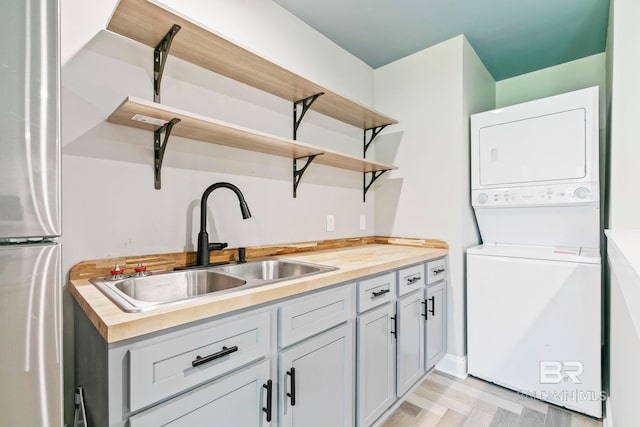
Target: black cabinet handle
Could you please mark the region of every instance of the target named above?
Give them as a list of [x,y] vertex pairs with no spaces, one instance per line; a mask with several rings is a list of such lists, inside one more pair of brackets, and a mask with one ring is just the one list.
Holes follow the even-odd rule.
[[426,299],[420,303],[423,305],[424,305],[424,313],[422,313],[422,315],[426,321],[428,318],[428,317],[427,300]]
[[445,272],[444,271],[446,270],[443,268],[437,268],[439,269],[435,269],[432,271],[434,276],[435,275]]
[[195,360],[192,362],[192,366],[195,367],[202,365],[217,359],[238,351],[238,346],[229,347],[223,346],[221,351],[217,352],[205,357],[197,356]]
[[267,422],[271,422],[272,416],[272,380],[268,380],[266,384],[263,384],[263,389],[264,387],[267,391],[266,401],[266,408],[263,407],[262,409],[266,414],[266,420]]
[[429,301],[431,301],[431,309],[429,309],[429,313],[431,313],[434,317],[435,315],[435,296],[433,296],[429,298]]
[[372,296],[374,297],[378,297],[390,292],[390,289],[383,289],[381,290],[376,292],[372,292]]
[[295,406],[296,402],[295,380],[295,369],[293,366],[290,370],[290,371],[285,372],[291,377],[290,384],[290,388],[291,392],[286,394],[290,399],[291,406]]
[[407,279],[407,284],[412,284],[421,280],[421,276],[419,275],[412,277]]
[[393,330],[391,331],[391,335],[393,335],[397,340],[397,316],[391,316],[390,318],[393,322]]

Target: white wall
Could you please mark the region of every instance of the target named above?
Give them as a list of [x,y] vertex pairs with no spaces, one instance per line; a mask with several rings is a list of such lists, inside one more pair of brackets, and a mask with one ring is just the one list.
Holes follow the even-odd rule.
[[[243,222],[235,196],[228,190],[215,191],[209,199],[208,227],[211,241],[226,241],[230,247],[272,244],[373,234],[374,192],[367,194],[368,203],[362,203],[362,176],[358,173],[311,164],[299,187],[297,200],[292,198],[291,160],[172,137],[166,151],[160,192],[153,189],[153,133],[105,122],[113,110],[129,95],[152,100],[152,49],[104,30],[117,0],[65,0],[62,4],[62,106],[64,271],[83,260],[125,255],[193,251],[199,224],[199,200],[206,186],[219,181],[233,182],[243,191],[254,217]],[[167,4],[260,54],[308,78],[366,105],[373,102],[373,70],[269,0],[218,0],[206,2],[195,0],[166,0]],[[162,103],[285,137],[291,137],[291,103],[186,63],[169,56],[162,87]],[[360,156],[362,148],[362,131],[310,111],[299,130],[299,140]],[[65,295],[65,378],[67,420],[73,394],[73,330],[71,298]],[[325,232],[325,215],[335,214],[335,232]],[[367,230],[359,230],[359,215],[367,215]]]
[[[454,318],[448,321],[454,325],[454,331],[464,330],[464,355],[466,351],[466,249],[480,243],[480,237],[471,205],[470,190],[470,126],[469,115],[476,113],[495,109],[496,83],[469,43],[464,38],[463,51],[463,83],[462,124],[463,131],[462,142],[459,146],[460,152],[459,168],[460,168],[459,196],[461,223],[460,245],[462,252],[462,262],[465,266],[464,270],[456,273],[461,275],[460,280],[465,284],[464,291],[450,297],[449,306],[460,307],[453,312]],[[453,338],[449,331],[449,339]]]
[[376,143],[376,159],[399,165],[399,170],[388,174],[376,193],[376,234],[385,235],[439,238],[448,242],[450,253],[450,269],[448,331],[448,353],[461,357],[465,355],[464,294],[464,250],[479,241],[471,213],[469,194],[469,159],[468,114],[493,108],[495,92],[493,80],[463,36],[459,36],[375,70],[375,107],[398,119],[400,124],[386,131]]
[[609,371],[609,398],[607,410],[608,426],[623,427],[634,427],[638,425],[637,404],[640,398],[640,370],[637,363],[640,358],[640,281],[639,268],[640,230],[620,230],[607,232],[608,244],[608,262],[610,274],[610,310],[611,316],[609,338],[609,354],[610,358]]
[[[636,126],[640,115],[638,75],[640,60],[637,47],[640,43],[640,30],[637,25],[640,14],[640,3],[635,0],[611,0],[609,28],[607,46],[607,68],[610,87],[609,134],[610,153],[609,170],[610,175],[609,190],[609,228],[618,233],[626,229],[640,229],[640,203],[632,190],[640,178],[638,163],[640,156],[639,136]],[[637,296],[630,291],[638,289],[638,277],[630,278],[631,265],[627,262],[616,262],[616,251],[610,251],[609,258],[610,268],[609,293],[609,391],[608,414],[610,426],[623,427],[638,425],[637,405],[640,395],[638,384],[640,380],[640,368],[637,362],[640,351],[640,330],[632,318],[637,315]]]
[[640,70],[640,56],[637,49],[640,44],[640,31],[637,26],[640,15],[640,2],[633,0],[614,0],[613,5],[613,28],[609,35],[613,36],[611,125],[610,200],[610,220],[609,225],[611,229],[630,228],[640,228],[640,201],[631,190],[640,180],[640,169],[638,165],[640,158],[640,137],[637,126],[640,115],[640,84],[638,84],[638,70]]
[[[90,7],[80,1],[65,1],[62,6],[63,101],[62,110],[65,270],[80,260],[130,254],[181,251],[193,248],[198,225],[194,204],[209,184],[226,179],[243,189],[254,217],[246,222],[241,221],[236,202],[224,190],[213,194],[210,201],[211,237],[229,242],[231,247],[372,234],[373,227],[359,231],[358,216],[363,213],[373,219],[373,193],[368,204],[361,202],[361,174],[313,165],[303,178],[297,200],[291,197],[291,160],[171,137],[165,158],[162,191],[153,190],[152,153],[153,134],[105,122],[106,118],[127,95],[152,99],[152,49],[104,30],[115,1],[97,2]],[[364,103],[371,103],[373,91],[371,69],[268,0],[199,2],[175,0],[167,3],[255,51]],[[291,137],[291,103],[170,57],[167,64],[162,93],[162,103],[278,135]],[[357,155],[361,153],[361,131],[310,111],[300,129],[300,140]],[[325,217],[329,212],[336,216],[336,232],[324,232]]]

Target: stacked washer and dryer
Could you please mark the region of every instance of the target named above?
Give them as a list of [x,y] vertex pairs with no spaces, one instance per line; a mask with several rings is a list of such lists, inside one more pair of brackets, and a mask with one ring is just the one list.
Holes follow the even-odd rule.
[[594,87],[478,114],[471,116],[471,171],[472,203],[483,244],[467,250],[467,342],[469,374],[549,402],[596,417],[602,417],[601,385],[601,297],[598,89]]

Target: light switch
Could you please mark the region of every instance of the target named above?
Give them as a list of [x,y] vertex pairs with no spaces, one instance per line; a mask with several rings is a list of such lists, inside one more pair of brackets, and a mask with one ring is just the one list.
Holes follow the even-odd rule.
[[326,220],[326,228],[328,232],[334,231],[335,230],[334,215],[327,215]]
[[359,226],[360,230],[365,230],[366,228],[366,217],[365,215],[361,215],[359,219]]

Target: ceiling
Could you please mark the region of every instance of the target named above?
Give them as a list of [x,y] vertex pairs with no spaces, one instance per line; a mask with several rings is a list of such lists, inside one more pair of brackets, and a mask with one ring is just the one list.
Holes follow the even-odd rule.
[[460,34],[465,35],[489,71],[497,81],[602,52],[605,48],[608,22],[609,0],[273,0],[374,69]]

